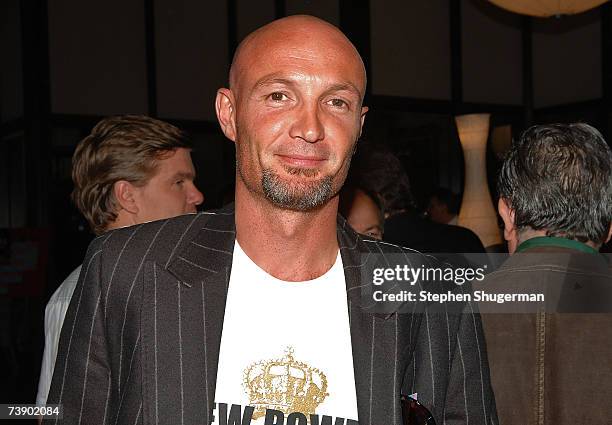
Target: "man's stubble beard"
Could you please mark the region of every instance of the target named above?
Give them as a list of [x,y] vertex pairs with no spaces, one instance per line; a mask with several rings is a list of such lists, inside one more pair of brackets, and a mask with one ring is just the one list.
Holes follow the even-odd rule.
[[[260,179],[261,189],[266,199],[276,206],[285,209],[300,211],[308,211],[313,210],[322,206],[332,198],[339,190],[341,186],[335,187],[334,182],[334,178],[331,174],[315,180],[305,181],[286,181],[276,172],[270,168],[264,168]],[[285,171],[290,175],[313,177],[318,171],[306,168],[284,167]],[[236,164],[238,171],[239,177],[250,191],[259,192],[249,182],[248,178],[241,168],[238,156]],[[348,163],[344,170],[336,177],[345,178],[349,165]]]
[[[305,182],[285,182],[282,177],[270,167],[262,169],[262,174],[260,183],[265,198],[274,205],[281,208],[298,211],[310,211],[322,206],[338,193],[346,178],[352,157],[356,149],[356,141],[350,150],[346,163],[336,176],[342,180],[335,188],[333,175],[328,175],[316,180]],[[316,176],[317,170],[305,168],[283,166],[284,170],[290,175],[310,177]],[[240,163],[240,155],[237,151],[236,165],[240,178],[248,189],[252,191],[256,189],[249,184],[248,178],[241,168]]]
[[[271,168],[263,169],[261,180],[261,184],[265,197],[276,206],[286,209],[301,211],[309,211],[317,208],[323,205],[335,195],[333,184],[333,177],[329,175],[313,181],[303,182],[289,182],[285,181],[275,172]],[[288,174],[298,176],[302,175],[306,177],[310,177],[316,173],[316,170],[288,167],[284,167]]]

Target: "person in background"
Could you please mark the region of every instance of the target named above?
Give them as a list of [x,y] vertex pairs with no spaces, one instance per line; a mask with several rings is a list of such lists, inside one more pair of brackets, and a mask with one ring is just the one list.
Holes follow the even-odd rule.
[[[146,116],[127,115],[105,118],[94,127],[91,133],[78,144],[72,159],[72,176],[74,187],[72,198],[79,210],[86,218],[92,231],[98,235],[114,229],[195,212],[197,206],[203,202],[203,196],[194,184],[195,172],[191,159],[191,145],[183,132],[170,124]],[[51,297],[45,309],[45,345],[36,401],[38,405],[45,405],[55,365],[61,328],[81,270],[80,265],[68,276]]]
[[458,216],[460,204],[460,197],[447,188],[440,187],[435,189],[430,196],[427,211],[427,215],[432,221],[443,224],[458,225]]
[[411,190],[411,184],[400,160],[391,152],[383,147],[369,144],[361,147],[357,150],[352,172],[360,187],[364,187],[378,195],[382,201],[385,213],[384,231],[384,240],[398,245],[412,248],[422,252],[431,253],[483,253],[485,249],[476,234],[470,230],[462,227],[437,223],[423,218],[417,211]]
[[383,238],[384,215],[382,204],[377,195],[364,189],[350,185],[345,185],[340,193],[339,212],[346,218],[348,223],[358,233],[380,240]]
[[612,151],[598,131],[587,124],[553,124],[532,126],[512,145],[502,166],[497,184],[499,196],[498,209],[504,223],[504,234],[511,255],[501,267],[484,278],[483,289],[507,292],[518,287],[520,292],[536,291],[546,283],[546,300],[553,294],[556,305],[547,304],[548,312],[492,314],[482,315],[500,423],[533,425],[610,424],[612,417],[612,294],[612,271],[609,259],[598,253],[599,247],[611,238],[612,230]]

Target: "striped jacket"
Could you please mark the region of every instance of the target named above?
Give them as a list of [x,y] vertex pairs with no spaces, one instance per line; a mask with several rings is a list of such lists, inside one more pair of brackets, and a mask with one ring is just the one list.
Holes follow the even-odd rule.
[[[213,407],[222,328],[235,238],[234,210],[226,209],[216,212],[182,216],[117,230],[98,237],[90,245],[64,325],[48,403],[62,403],[64,408],[62,424],[209,424]],[[401,254],[407,251],[396,246],[364,239],[358,235],[339,216],[337,234],[345,273],[359,420],[360,425],[401,425],[400,393],[418,393],[418,400],[431,410],[438,424],[496,424],[497,420],[480,318],[467,304],[464,314],[442,314],[425,311],[408,314],[375,314],[361,307],[361,277],[367,256],[384,265],[386,254]]]

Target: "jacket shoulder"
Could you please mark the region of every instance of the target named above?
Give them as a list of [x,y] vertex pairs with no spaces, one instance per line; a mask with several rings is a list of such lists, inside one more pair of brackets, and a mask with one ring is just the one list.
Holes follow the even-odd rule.
[[146,259],[165,263],[180,247],[184,242],[192,239],[206,224],[215,213],[211,212],[202,212],[200,213],[183,215],[167,219],[154,221],[109,231],[92,241],[89,249],[101,250],[103,264],[109,261],[113,263],[121,258],[124,261],[133,262]]
[[371,251],[376,251],[387,254],[405,254],[426,255],[417,250],[405,247],[395,244],[391,243],[370,238],[365,236],[359,235],[362,239],[366,247]]

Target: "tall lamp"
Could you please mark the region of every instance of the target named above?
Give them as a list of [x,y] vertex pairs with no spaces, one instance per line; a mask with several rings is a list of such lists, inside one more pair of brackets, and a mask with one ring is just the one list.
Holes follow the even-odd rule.
[[457,224],[468,228],[476,233],[485,247],[501,243],[501,238],[496,211],[493,205],[488,185],[486,171],[486,152],[489,129],[489,122],[490,114],[469,114],[455,117],[460,141],[463,150],[465,166],[465,183],[462,201]]

